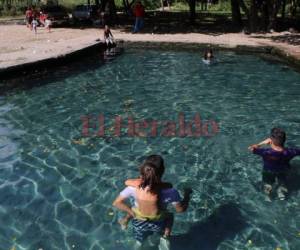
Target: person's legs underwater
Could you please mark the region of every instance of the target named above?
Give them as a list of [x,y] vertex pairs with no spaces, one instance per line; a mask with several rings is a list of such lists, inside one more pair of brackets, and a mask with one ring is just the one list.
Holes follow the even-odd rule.
[[270,197],[272,190],[272,185],[274,184],[275,180],[275,174],[269,171],[267,171],[263,170],[262,175],[264,193],[268,195]]
[[133,218],[132,221],[134,237],[139,244],[137,244],[142,246],[145,241],[148,237],[154,233],[156,233],[160,235],[163,235],[166,224],[165,220],[154,221],[146,220],[141,220]]
[[286,198],[287,193],[288,193],[286,177],[287,177],[287,173],[285,172],[280,172],[282,173],[278,173],[276,177],[277,177],[278,185],[277,191],[277,195],[280,200],[285,200]]

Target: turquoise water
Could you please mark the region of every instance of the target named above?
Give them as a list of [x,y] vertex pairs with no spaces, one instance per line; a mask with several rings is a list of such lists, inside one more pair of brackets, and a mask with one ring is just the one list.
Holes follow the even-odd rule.
[[[14,246],[18,249],[81,249],[132,249],[133,241],[131,231],[122,231],[116,222],[122,214],[112,209],[111,203],[123,186],[125,178],[138,176],[137,167],[147,154],[162,154],[166,162],[165,178],[181,191],[186,187],[191,187],[194,191],[190,207],[185,214],[176,215],[170,249],[293,249],[300,249],[300,158],[293,160],[293,168],[289,183],[290,195],[288,200],[267,202],[260,189],[261,169],[261,160],[247,151],[247,146],[265,138],[273,126],[279,126],[287,130],[289,146],[300,145],[299,123],[300,119],[300,74],[281,64],[274,64],[254,56],[225,53],[218,54],[219,64],[209,66],[203,65],[199,53],[149,50],[127,50],[124,54],[101,66],[94,60],[93,68],[84,62],[75,70],[70,66],[36,80],[40,85],[35,87],[20,88],[0,94],[0,249],[10,249]],[[126,123],[128,116],[134,117],[135,121],[150,120],[162,121],[173,120],[178,125],[178,115],[182,111],[187,121],[191,119],[198,113],[203,121],[212,120],[219,124],[219,132],[210,137],[166,137],[161,135],[141,137],[128,137],[124,128],[121,137],[112,137],[114,117],[121,115]],[[106,137],[93,136],[97,129],[90,129],[90,136],[82,137],[82,117],[89,115],[96,118],[100,114],[105,114]],[[25,79],[22,84],[30,82]]]

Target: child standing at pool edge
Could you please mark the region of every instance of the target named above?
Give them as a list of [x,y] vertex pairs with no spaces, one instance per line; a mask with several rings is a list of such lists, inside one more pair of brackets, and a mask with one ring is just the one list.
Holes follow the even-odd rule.
[[35,34],[37,34],[37,30],[38,22],[36,19],[37,18],[33,18],[31,25],[33,30]]
[[[286,138],[286,133],[282,129],[278,128],[272,128],[270,137],[258,144],[251,145],[248,149],[255,154],[259,155],[263,158],[264,166],[263,164],[262,178],[264,185],[264,191],[267,195],[271,195],[272,190],[274,182],[277,180],[279,186],[277,190],[277,195],[280,200],[284,200],[288,191],[286,184],[286,180],[289,169],[290,171],[290,166],[289,162],[296,156],[300,155],[300,149],[294,148],[285,148],[284,145]],[[263,145],[270,145],[270,148],[259,148]]]

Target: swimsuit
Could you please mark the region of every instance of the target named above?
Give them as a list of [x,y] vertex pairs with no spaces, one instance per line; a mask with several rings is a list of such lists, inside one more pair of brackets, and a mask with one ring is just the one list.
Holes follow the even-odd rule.
[[136,240],[141,242],[145,239],[151,234],[156,233],[162,234],[168,223],[169,216],[166,211],[167,205],[171,203],[171,204],[175,205],[181,201],[180,195],[176,189],[172,188],[162,189],[159,196],[160,206],[160,211],[158,215],[153,216],[143,215],[138,209],[138,205],[136,201],[136,188],[128,186],[119,195],[125,198],[133,198],[135,205],[132,209],[136,215],[136,216],[132,221],[134,236]]

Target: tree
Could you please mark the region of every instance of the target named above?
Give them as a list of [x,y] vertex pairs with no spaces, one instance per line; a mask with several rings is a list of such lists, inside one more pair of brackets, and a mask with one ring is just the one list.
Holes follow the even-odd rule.
[[242,19],[241,15],[240,8],[239,0],[231,0],[231,6],[232,16],[232,20],[235,26],[240,27],[242,27]]
[[129,14],[131,13],[132,5],[134,4],[135,0],[132,0],[130,3],[129,0],[123,0],[123,4],[125,13]]
[[195,24],[196,12],[196,0],[187,0],[190,10],[190,22],[191,24]]

